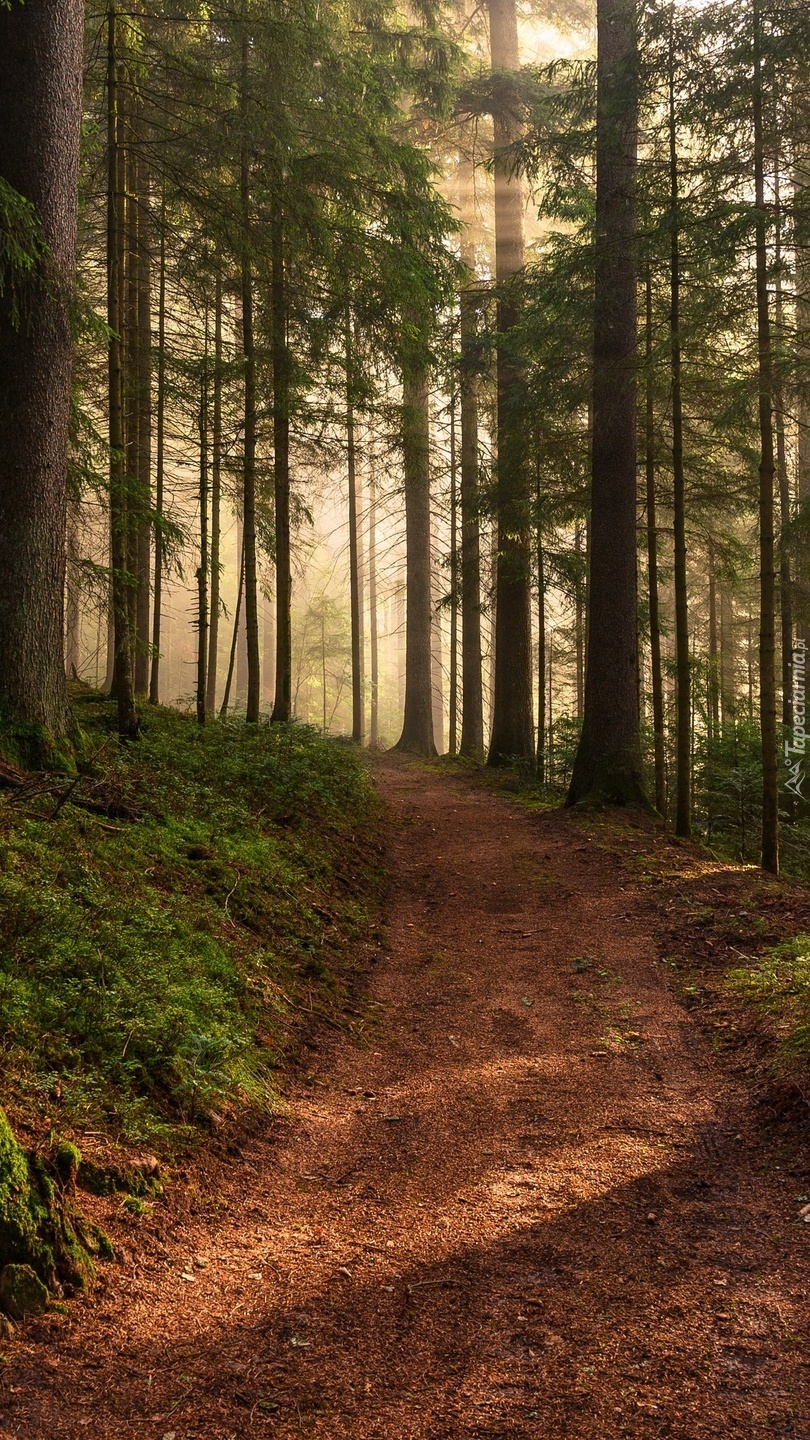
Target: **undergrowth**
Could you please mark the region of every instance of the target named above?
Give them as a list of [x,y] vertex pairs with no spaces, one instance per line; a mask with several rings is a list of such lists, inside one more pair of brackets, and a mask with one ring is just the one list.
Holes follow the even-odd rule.
[[797,1061],[803,1061],[805,1068],[810,1058],[810,935],[800,934],[791,939],[771,948],[752,965],[730,971],[727,978],[732,991],[775,1022],[779,1035],[779,1058],[790,1068]]
[[296,1013],[341,1002],[351,950],[368,930],[379,873],[374,792],[351,748],[323,740],[305,726],[218,722],[204,728],[169,710],[149,710],[140,742],[122,749],[114,737],[112,707],[99,696],[85,693],[75,703],[92,762],[78,779],[65,777],[0,793],[0,1078],[9,1115],[36,1129],[101,1129],[123,1140],[177,1146],[197,1128],[248,1106],[272,1106],[277,1072]]

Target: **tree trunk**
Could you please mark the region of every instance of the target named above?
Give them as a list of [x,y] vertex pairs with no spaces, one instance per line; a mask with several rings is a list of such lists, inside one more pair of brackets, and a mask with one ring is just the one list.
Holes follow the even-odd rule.
[[[460,292],[460,429],[461,575],[462,650],[462,713],[460,754],[481,760],[484,753],[484,740],[481,611],[478,429],[478,373],[477,308],[474,289],[468,286]],[[463,226],[461,256],[475,281],[475,250],[471,233],[472,220],[473,168],[469,160],[462,158],[460,165],[461,208]]]
[[64,670],[64,602],[67,445],[72,352],[69,316],[76,242],[83,8],[74,0],[40,0],[35,6],[14,4],[0,13],[0,175],[33,206],[48,254],[18,291],[17,277],[10,277],[0,295],[0,572],[3,578],[3,602],[0,608],[0,717],[30,763],[44,763],[72,732]]
[[545,561],[541,527],[538,519],[537,530],[537,576],[538,580],[537,639],[538,674],[538,723],[536,757],[536,767],[538,782],[542,787],[547,783],[546,750],[547,740],[545,718],[546,696],[546,611],[545,596],[546,592]]
[[583,726],[568,796],[568,804],[591,800],[625,803],[644,800],[637,692],[636,504],[636,224],[637,61],[635,7],[631,0],[598,0],[597,115],[597,165],[592,473],[589,586],[589,617]]
[[456,435],[456,394],[451,390],[450,401],[450,655],[449,678],[449,754],[456,755],[458,746],[458,727],[457,723],[458,699],[458,548],[457,521],[458,517]]
[[436,755],[433,726],[431,644],[431,542],[428,377],[423,368],[405,375],[403,386],[403,451],[406,521],[406,655],[403,729],[396,749],[428,756]]
[[720,733],[720,709],[717,603],[716,571],[714,545],[710,539],[708,546],[709,629],[708,705],[709,739],[716,743]]
[[582,718],[584,703],[584,600],[582,579],[580,571],[579,562],[582,551],[582,532],[581,527],[578,522],[575,526],[574,541],[574,549],[577,564],[575,580],[575,653],[576,675],[576,711],[578,720]]
[[691,678],[686,557],[685,500],[680,312],[679,180],[675,107],[675,73],[674,40],[670,21],[668,84],[669,110],[670,249],[670,345],[673,485],[675,618],[676,642],[676,834],[685,837],[691,835]]
[[441,579],[436,560],[436,551],[438,538],[432,525],[431,546],[431,684],[434,743],[439,754],[444,753],[444,688]]
[[206,711],[209,716],[215,715],[218,670],[219,623],[221,603],[220,585],[221,581],[221,479],[222,457],[222,273],[218,268],[215,281],[213,399],[211,475],[211,540],[210,563],[210,608],[206,692]]
[[761,863],[765,870],[778,874],[778,778],[776,738],[774,487],[775,469],[773,425],[773,378],[768,286],[768,242],[765,200],[761,14],[759,0],[754,0],[753,16],[754,72],[753,100],[757,325],[760,450],[759,481],[760,615],[759,666],[760,670],[760,722],[763,769]]
[[364,738],[362,615],[361,579],[360,574],[355,422],[353,396],[352,328],[351,318],[347,316],[346,331],[346,418],[349,525],[352,706],[352,741],[361,746]]
[[136,561],[135,674],[135,694],[146,697],[149,688],[150,598],[150,575],[152,530],[151,511],[152,377],[151,288],[151,242],[149,175],[143,152],[145,129],[141,106],[137,115],[136,148],[134,155],[135,254],[132,258],[135,282],[136,357],[134,420],[137,427],[137,470],[134,477],[137,488],[135,552]]
[[722,725],[725,738],[733,731],[736,718],[736,681],[735,640],[733,626],[733,602],[728,583],[721,578],[720,587],[720,680]]
[[220,718],[224,718],[227,714],[234,675],[237,648],[240,629],[244,584],[244,546],[239,546],[239,568],[238,583],[228,667],[222,702],[220,709]]
[[78,534],[81,519],[78,505],[74,503],[68,505],[67,515],[66,550],[66,604],[65,627],[65,669],[68,678],[78,678],[80,659],[81,614],[80,605]]
[[[778,367],[774,387],[774,414],[777,476],[779,496],[779,597],[781,637],[782,722],[786,732],[791,732],[793,723],[793,591],[790,549],[791,499],[786,447],[784,387]],[[784,349],[784,306],[781,271],[782,257],[779,177],[777,171],[775,187],[776,237],[774,256],[775,266],[775,328],[780,357]]]
[[[521,411],[522,372],[514,353],[513,330],[517,320],[516,303],[507,286],[524,264],[523,200],[521,184],[514,172],[511,150],[521,132],[515,117],[515,95],[505,95],[493,109],[496,278],[498,288],[497,327],[500,338],[497,351],[497,504],[498,524],[495,664],[492,727],[488,764],[499,765],[533,758],[531,611],[531,501],[524,435],[525,418]],[[518,72],[519,66],[516,0],[488,0],[491,61],[494,72]]]
[[130,516],[124,430],[124,398],[122,352],[123,286],[125,270],[125,159],[121,133],[120,94],[120,65],[117,52],[117,12],[112,5],[108,12],[107,117],[108,125],[107,261],[108,273],[109,380],[110,513],[114,640],[113,692],[117,701],[119,734],[123,740],[137,737],[139,725],[134,699],[133,640],[131,629]]
[[649,272],[646,279],[645,334],[646,338],[645,453],[648,583],[655,786],[655,806],[661,815],[665,817],[667,808],[666,789],[664,719],[664,703],[662,677],[658,569],[658,550],[655,477],[654,392],[652,362],[652,290]]
[[166,357],[165,353],[166,339],[166,211],[164,194],[161,204],[158,297],[158,353],[156,415],[155,513],[154,581],[152,628],[152,651],[149,696],[150,703],[158,705],[160,692],[160,649],[161,645],[163,564],[164,548],[162,524],[164,513],[164,478]]
[[287,304],[282,215],[277,208],[273,221],[272,250],[272,323],[274,466],[276,566],[276,685],[272,719],[277,722],[286,722],[292,718],[291,566],[289,426],[290,387],[289,356],[287,341]]
[[374,451],[370,448],[369,491],[369,606],[370,646],[370,723],[369,742],[372,749],[379,748],[379,692],[378,625],[376,511],[377,495]]
[[243,131],[240,164],[240,178],[242,237],[241,283],[244,368],[244,442],[243,500],[244,595],[248,669],[246,719],[247,723],[257,723],[260,715],[260,660],[258,626],[258,603],[256,525],[256,379],[253,310],[253,284],[250,219],[250,162],[247,137],[248,107],[248,42],[245,38],[242,51],[241,104]]
[[208,455],[208,313],[206,304],[205,317],[205,339],[203,365],[200,384],[199,435],[199,502],[200,524],[200,553],[198,570],[197,657],[196,715],[199,725],[205,724],[207,708],[207,655],[209,634],[208,585],[209,559],[208,510],[209,498]]

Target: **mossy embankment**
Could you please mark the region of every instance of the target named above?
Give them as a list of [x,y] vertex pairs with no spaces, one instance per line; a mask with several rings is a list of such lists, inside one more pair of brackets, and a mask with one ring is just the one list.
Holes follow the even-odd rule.
[[[82,693],[74,701],[89,760],[79,775],[25,777],[0,789],[0,1073],[3,1105],[20,1142],[44,1157],[47,1171],[30,1171],[29,1210],[59,1190],[57,1155],[65,1135],[79,1144],[89,1132],[170,1157],[246,1110],[272,1109],[279,1099],[279,1072],[306,1014],[338,1011],[359,953],[373,926],[381,878],[377,798],[354,750],[299,725],[248,727],[236,720],[203,728],[173,711],[148,711],[139,743],[119,747],[111,705],[96,694]],[[24,1189],[22,1170],[10,1184],[15,1194]],[[40,1211],[34,1230],[48,1227]]]

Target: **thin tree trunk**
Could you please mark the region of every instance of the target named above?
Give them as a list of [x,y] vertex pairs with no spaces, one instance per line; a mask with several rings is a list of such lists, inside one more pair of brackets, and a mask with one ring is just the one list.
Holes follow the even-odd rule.
[[456,755],[458,746],[458,546],[458,517],[456,435],[456,393],[451,390],[450,401],[450,658],[449,681],[449,754]]
[[136,148],[134,160],[135,253],[134,257],[137,337],[137,367],[134,410],[137,435],[136,593],[135,694],[146,697],[149,689],[150,597],[150,575],[152,530],[151,507],[152,384],[151,249],[152,243],[148,168],[143,153],[145,129],[141,103],[137,117]]
[[349,523],[350,590],[352,705],[352,741],[361,746],[364,738],[362,651],[362,606],[360,573],[355,424],[353,396],[354,381],[353,374],[351,317],[347,315],[346,328],[346,417]]
[[215,281],[213,398],[211,476],[211,542],[210,565],[210,609],[206,693],[206,711],[209,716],[215,715],[218,670],[219,624],[221,601],[221,479],[222,457],[222,273],[218,268]]
[[574,535],[574,549],[576,558],[575,591],[575,654],[576,676],[576,711],[578,720],[582,718],[584,702],[584,601],[582,580],[579,567],[579,560],[582,553],[582,534],[580,524],[576,523]]
[[[779,528],[779,595],[781,639],[782,722],[786,732],[791,732],[793,721],[793,591],[790,550],[791,500],[786,448],[784,388],[778,367],[774,382],[774,417],[780,521]],[[784,347],[784,306],[781,271],[782,255],[781,232],[781,211],[778,169],[775,188],[776,236],[774,257],[775,265],[775,331],[780,360]]]
[[720,679],[722,724],[724,737],[727,737],[734,727],[736,716],[736,689],[735,640],[733,626],[733,608],[732,599],[728,585],[721,576],[720,585]]
[[661,815],[665,817],[667,808],[665,758],[664,711],[661,653],[660,618],[658,574],[658,548],[655,479],[654,388],[652,363],[652,291],[651,278],[648,271],[646,280],[645,333],[646,338],[645,421],[645,456],[648,588],[650,639],[655,789],[655,806]]
[[[478,375],[477,308],[474,289],[469,286],[462,289],[460,297],[460,429],[461,575],[462,648],[462,681],[460,754],[481,760],[484,751],[483,685],[482,664],[478,428]],[[461,244],[462,260],[475,278],[475,249],[472,236],[474,173],[472,163],[463,156],[460,165],[461,210],[464,227]]]
[[715,743],[719,737],[720,727],[718,656],[717,596],[714,545],[710,539],[708,547],[709,629],[708,705],[709,739]]
[[256,543],[256,374],[253,314],[253,283],[250,218],[250,161],[247,136],[249,102],[248,91],[248,39],[244,37],[242,51],[241,104],[243,132],[240,161],[240,181],[242,236],[241,282],[244,367],[244,448],[243,505],[244,591],[248,670],[246,717],[247,723],[257,723],[260,715],[261,690],[258,621],[257,550]]
[[760,454],[759,477],[760,617],[759,665],[760,673],[760,721],[763,769],[761,863],[765,870],[778,874],[778,781],[776,727],[775,641],[775,575],[773,389],[771,334],[768,293],[768,243],[765,201],[761,15],[759,0],[753,0],[754,83],[753,92],[756,270]]
[[637,61],[635,7],[631,0],[598,0],[597,117],[597,165],[592,470],[589,584],[589,616],[583,725],[568,796],[568,804],[595,798],[620,803],[644,800],[637,692],[636,496],[636,228]]
[[289,354],[287,343],[287,305],[283,225],[281,212],[277,209],[273,218],[272,249],[272,320],[275,531],[276,549],[276,685],[272,719],[277,722],[288,722],[292,716],[292,692],[291,569],[289,421],[290,393]]
[[370,443],[369,493],[369,614],[370,636],[370,725],[369,742],[372,749],[379,748],[379,639],[377,585],[377,566],[376,509],[377,499],[375,457]]
[[208,584],[209,562],[209,522],[208,429],[208,313],[206,304],[205,313],[205,336],[203,366],[200,383],[199,436],[199,496],[200,518],[200,561],[197,572],[198,592],[197,637],[197,670],[196,709],[198,724],[203,725],[206,720],[207,673],[207,657],[209,634],[209,609]]
[[436,555],[438,544],[438,538],[432,516],[431,531],[431,685],[434,743],[439,754],[444,753],[444,684],[442,618],[442,586]]
[[538,727],[536,757],[536,764],[538,783],[542,786],[547,783],[546,750],[547,742],[545,718],[546,704],[546,596],[545,561],[541,527],[538,518],[537,529],[537,573],[538,577],[537,642],[538,670]]
[[403,729],[396,749],[428,756],[436,755],[433,727],[431,656],[431,543],[428,378],[424,368],[414,372],[406,372],[403,385],[403,451],[406,521],[406,655]]
[[[497,501],[498,527],[493,712],[488,764],[497,765],[533,759],[531,608],[531,494],[524,434],[525,425],[519,402],[522,380],[521,367],[515,356],[512,334],[517,321],[516,302],[507,287],[524,265],[523,200],[521,183],[515,173],[512,149],[521,132],[515,117],[515,96],[506,94],[493,109],[496,278],[498,288],[497,327],[500,338],[497,350]],[[516,0],[488,0],[492,70],[502,76],[519,71],[519,53]]]
[[124,430],[124,403],[122,361],[122,298],[125,252],[125,171],[119,108],[120,68],[117,51],[117,12],[113,5],[108,11],[107,115],[108,127],[107,260],[108,271],[109,383],[110,507],[113,618],[115,634],[113,688],[118,708],[118,729],[122,739],[136,738],[139,727],[134,697],[131,629],[130,622],[130,584],[129,513]]
[[160,674],[164,545],[162,524],[164,516],[164,476],[166,361],[166,208],[164,195],[161,201],[158,297],[158,354],[156,412],[155,515],[154,580],[152,628],[152,652],[149,695],[150,704],[158,704],[160,693]]
[[227,714],[233,681],[241,617],[244,583],[244,545],[239,547],[239,569],[238,584],[228,668],[220,712],[220,717],[224,718]]
[[69,504],[67,512],[66,547],[66,604],[65,627],[65,668],[68,678],[78,678],[80,659],[80,640],[81,618],[78,561],[78,537],[79,517],[76,504]]
[[671,16],[668,59],[670,219],[670,355],[671,377],[675,607],[676,653],[676,835],[685,837],[691,835],[691,680],[687,584],[681,345],[680,320],[680,284],[679,183],[675,105],[675,61]]

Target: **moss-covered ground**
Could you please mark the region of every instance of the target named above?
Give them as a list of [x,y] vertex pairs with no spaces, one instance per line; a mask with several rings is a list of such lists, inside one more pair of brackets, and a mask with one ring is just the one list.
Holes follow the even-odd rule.
[[299,1013],[340,1004],[352,958],[369,928],[379,879],[376,798],[353,749],[324,739],[305,727],[218,722],[203,728],[174,711],[149,709],[140,742],[122,748],[115,737],[113,709],[106,700],[88,691],[74,698],[88,761],[80,775],[36,777],[0,789],[0,1076],[2,1100],[15,1128],[52,1140],[93,1130],[170,1154],[204,1128],[248,1107],[273,1107],[277,1097],[277,1074]]

